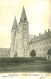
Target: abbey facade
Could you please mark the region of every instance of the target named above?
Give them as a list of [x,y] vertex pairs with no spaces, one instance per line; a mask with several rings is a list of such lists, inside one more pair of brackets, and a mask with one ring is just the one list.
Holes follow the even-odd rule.
[[24,7],[23,8],[20,20],[21,21],[17,24],[16,16],[14,20],[14,21],[11,32],[11,57],[17,56],[20,57],[25,57],[29,56],[29,25],[26,15]]
[[15,17],[11,31],[11,46],[10,53],[11,55],[9,56],[14,57],[14,56],[17,57],[29,57],[30,56],[30,52],[31,52],[33,48],[36,52],[36,56],[41,57],[46,57],[47,55],[48,48],[49,50],[51,47],[51,32],[48,28],[48,32],[44,31],[46,32],[43,34],[39,34],[39,36],[34,36],[36,35],[33,36],[32,34],[32,40],[30,37],[31,35],[29,35],[29,23],[27,19],[24,7],[23,8],[21,16],[20,21],[21,22],[17,23],[16,17]]

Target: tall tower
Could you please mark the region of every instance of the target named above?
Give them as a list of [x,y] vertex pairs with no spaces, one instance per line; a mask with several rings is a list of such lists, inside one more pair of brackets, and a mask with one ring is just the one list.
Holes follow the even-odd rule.
[[11,32],[11,57],[13,57],[17,55],[17,57],[25,57],[29,56],[29,35],[28,24],[29,24],[27,19],[24,7],[23,8],[21,16],[20,21],[17,26],[16,16],[14,20],[14,21]]
[[[25,10],[23,6],[22,13],[21,15],[20,21],[18,25],[18,28],[19,28],[20,37],[19,37],[20,39],[19,40],[20,40],[19,43],[21,45],[19,50],[20,50],[20,54],[21,54],[21,56],[23,56],[24,57],[25,56],[26,57],[26,56],[29,56],[29,30],[28,30],[28,21],[26,16]],[[21,43],[20,43],[21,42]],[[20,50],[21,49],[21,50]]]
[[11,31],[11,57],[14,57],[14,46],[16,34],[17,23],[16,18],[15,16],[13,24]]

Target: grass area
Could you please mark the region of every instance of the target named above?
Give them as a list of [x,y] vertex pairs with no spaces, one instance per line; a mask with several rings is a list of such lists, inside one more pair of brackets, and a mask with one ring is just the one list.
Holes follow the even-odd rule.
[[51,61],[47,61],[46,59],[41,59],[43,58],[39,59],[34,58],[36,59],[32,58],[11,58],[13,59],[9,58],[4,58],[6,59],[0,59],[0,72],[51,72]]
[[51,72],[51,64],[34,64],[36,63],[32,64],[34,63],[30,64],[31,63],[27,64],[22,64],[15,66],[4,67],[0,67],[0,72]]

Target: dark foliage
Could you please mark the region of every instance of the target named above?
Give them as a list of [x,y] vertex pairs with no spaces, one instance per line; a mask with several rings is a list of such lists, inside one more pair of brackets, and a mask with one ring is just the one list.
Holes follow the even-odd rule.
[[31,58],[32,57],[36,56],[36,51],[33,49],[30,53]]
[[25,64],[24,63],[26,64],[31,63],[35,63],[37,60],[39,63],[40,59],[42,61],[46,61],[47,59],[46,58],[38,57],[22,57],[24,58],[18,57],[14,57],[16,58],[0,58],[0,66],[5,66],[3,67],[8,66],[17,66],[21,64]]
[[47,53],[47,54],[51,56],[51,48],[50,48]]
[[15,51],[14,57],[17,57],[17,52]]

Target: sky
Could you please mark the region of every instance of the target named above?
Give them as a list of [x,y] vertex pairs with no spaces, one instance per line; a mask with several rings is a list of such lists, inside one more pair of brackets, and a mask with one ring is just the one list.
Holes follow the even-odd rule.
[[51,6],[51,0],[0,0],[0,48],[3,47],[1,48],[6,48],[10,47],[11,41],[11,30],[15,15],[17,19],[17,23],[19,23],[20,18],[23,6],[24,6],[27,17],[29,24],[29,34],[38,35],[40,33],[42,33],[43,34],[46,29],[48,32],[48,29],[51,29],[51,25],[50,27],[51,23],[51,12],[50,14],[51,9],[50,11],[51,7],[50,4]]

